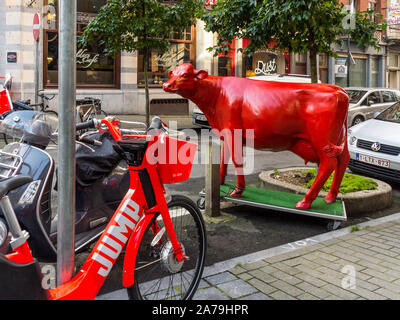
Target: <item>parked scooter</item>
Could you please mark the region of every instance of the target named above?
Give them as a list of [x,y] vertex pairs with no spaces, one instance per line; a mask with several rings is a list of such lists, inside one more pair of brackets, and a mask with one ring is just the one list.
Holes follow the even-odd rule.
[[0,78],[4,78],[4,82],[0,86],[0,118],[6,117],[10,112],[20,110],[33,110],[33,106],[30,106],[31,100],[26,100],[12,101],[10,92],[11,92],[12,83],[12,79],[11,74],[7,73],[5,77],[0,77]]
[[[51,114],[34,111],[17,111],[8,115],[2,122],[1,127],[3,132],[10,136],[20,138],[22,142],[16,142],[6,145],[0,153],[0,178],[5,178],[17,174],[28,174],[34,179],[31,183],[10,191],[8,195],[13,206],[20,224],[30,235],[30,246],[36,256],[43,260],[54,261],[56,257],[57,225],[57,215],[53,216],[51,206],[55,164],[53,159],[46,149],[52,139],[56,138],[58,119]],[[129,173],[126,163],[114,150],[115,140],[107,130],[103,132],[86,132],[81,143],[77,146],[76,155],[76,206],[75,229],[75,251],[78,252],[97,239],[103,231],[129,187]],[[0,250],[6,246],[4,236],[6,228],[4,220],[0,211]],[[94,141],[98,142],[89,146],[85,143]],[[77,133],[80,128],[77,123]]]

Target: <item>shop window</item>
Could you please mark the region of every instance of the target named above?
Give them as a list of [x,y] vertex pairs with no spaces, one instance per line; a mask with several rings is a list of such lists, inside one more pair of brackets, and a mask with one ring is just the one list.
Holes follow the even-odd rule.
[[195,46],[192,40],[196,28],[192,27],[181,34],[172,35],[169,39],[170,45],[167,51],[163,52],[159,50],[153,50],[149,51],[147,57],[144,56],[144,52],[140,50],[138,57],[138,86],[142,88],[145,84],[144,71],[144,59],[147,59],[148,70],[147,71],[149,87],[159,87],[169,79],[168,73],[174,69],[179,65],[183,63],[190,63],[194,64],[195,58]]
[[[87,46],[83,47],[79,45],[77,47],[76,59],[77,67],[76,75],[77,87],[106,88],[119,88],[120,68],[120,57],[113,58],[104,54],[104,47],[98,43],[95,42]],[[57,87],[58,83],[59,36],[58,31],[58,17],[53,14],[58,12],[58,0],[47,0],[47,4],[50,8],[52,13],[50,13],[52,20],[57,23],[49,23],[47,27],[44,31],[44,72],[43,76],[44,86],[48,88]],[[85,26],[95,17],[99,10],[106,2],[106,0],[77,0],[77,35],[81,34]]]
[[253,55],[248,57],[244,57],[244,64],[243,64],[245,71],[244,73],[247,77],[259,75],[264,75],[280,73],[285,73],[286,61],[283,53],[278,53],[272,52],[265,50],[257,50]]
[[350,69],[350,86],[357,87],[366,87],[367,83],[367,59],[365,58],[354,58],[355,64],[351,65],[349,69]]
[[307,54],[303,53],[304,54],[296,54],[294,55],[295,65],[295,74],[307,74]]
[[219,56],[221,57],[218,57],[218,76],[232,76],[232,58],[223,56]]

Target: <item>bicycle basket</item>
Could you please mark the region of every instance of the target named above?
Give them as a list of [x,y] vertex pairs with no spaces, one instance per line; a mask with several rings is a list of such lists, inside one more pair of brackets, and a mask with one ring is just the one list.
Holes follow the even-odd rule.
[[157,150],[158,155],[157,160],[157,168],[161,182],[164,184],[171,184],[183,181],[189,179],[192,166],[195,155],[198,146],[194,143],[166,136],[162,136]]

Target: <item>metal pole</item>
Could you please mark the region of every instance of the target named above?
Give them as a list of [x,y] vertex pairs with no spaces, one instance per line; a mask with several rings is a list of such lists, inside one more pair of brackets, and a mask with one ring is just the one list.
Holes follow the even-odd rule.
[[58,170],[58,224],[57,247],[57,284],[60,285],[70,280],[74,273],[74,244],[75,236],[74,232],[75,216],[75,114],[74,110],[76,97],[76,22],[76,1],[64,0],[60,0],[60,5],[59,9],[60,15],[59,40],[59,73],[58,77],[59,85],[59,98],[58,102],[59,108],[59,136],[58,157],[59,161]]
[[220,157],[221,151],[220,146],[218,142],[214,140],[213,136],[211,134],[207,148],[208,160],[206,165],[205,186],[205,213],[211,217],[216,217],[220,216]]
[[35,96],[34,98],[35,104],[38,104],[38,100],[39,82],[39,40],[38,38],[35,42],[35,68],[34,72],[35,92]]
[[[347,41],[347,87],[350,87],[350,67],[351,63],[350,58],[350,34],[348,34]],[[352,1],[348,0],[348,5],[350,9],[350,7],[351,2]]]

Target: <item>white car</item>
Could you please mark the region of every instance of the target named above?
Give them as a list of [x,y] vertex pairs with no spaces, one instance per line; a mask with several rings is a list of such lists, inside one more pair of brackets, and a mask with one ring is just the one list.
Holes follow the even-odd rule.
[[391,105],[395,102],[400,101],[400,91],[392,89],[382,88],[365,88],[352,87],[343,89],[348,93],[349,97],[348,126],[350,127],[372,118],[376,113],[381,111],[385,109]]
[[353,172],[375,177],[379,178],[383,180],[388,180],[400,182],[400,102],[397,102],[374,117],[374,118],[361,123],[350,128],[348,132],[348,140],[350,157],[350,161],[348,166]]
[[[260,80],[269,81],[288,82],[297,83],[311,83],[311,77],[307,75],[297,74],[273,74],[269,75],[264,75],[248,77],[248,79]],[[193,110],[192,117],[192,123],[201,127],[210,128],[208,121],[206,117],[200,109],[196,105]]]

